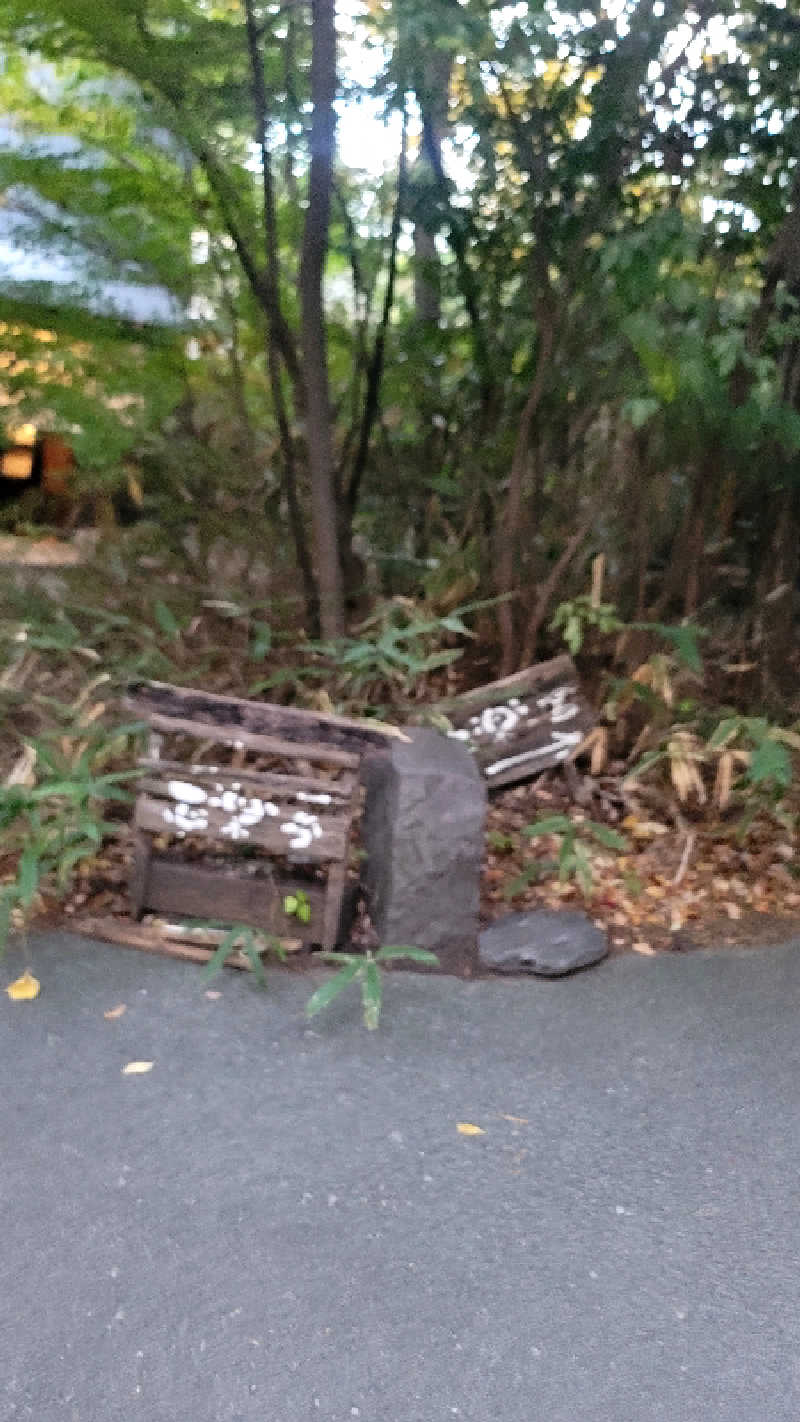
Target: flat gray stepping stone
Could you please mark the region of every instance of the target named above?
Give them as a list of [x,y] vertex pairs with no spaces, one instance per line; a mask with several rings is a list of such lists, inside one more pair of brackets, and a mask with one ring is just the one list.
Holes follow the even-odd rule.
[[549,977],[561,976],[601,961],[608,953],[607,935],[585,914],[575,911],[534,910],[510,914],[499,920],[481,933],[479,939],[479,960],[482,966],[497,972],[528,972]]

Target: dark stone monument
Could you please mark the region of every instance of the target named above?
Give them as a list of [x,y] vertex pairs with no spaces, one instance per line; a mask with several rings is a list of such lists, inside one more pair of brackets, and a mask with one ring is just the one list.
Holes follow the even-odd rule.
[[606,936],[585,914],[575,911],[534,910],[506,915],[481,933],[479,954],[481,966],[497,972],[529,972],[548,977],[561,976],[591,965],[603,959],[609,951]]
[[437,953],[443,966],[477,954],[480,875],[483,855],[487,792],[482,776],[468,749],[433,730],[409,729],[410,741],[394,741],[389,748],[369,756],[361,767],[367,793],[361,832],[367,856],[363,877],[374,927],[383,945],[414,945]]

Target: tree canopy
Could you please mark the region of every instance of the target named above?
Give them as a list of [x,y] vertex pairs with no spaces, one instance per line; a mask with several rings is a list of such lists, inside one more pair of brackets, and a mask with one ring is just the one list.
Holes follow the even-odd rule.
[[[28,246],[75,269],[74,282],[6,282],[0,303],[6,333],[52,329],[74,380],[19,355],[31,335],[16,336],[16,363],[6,367],[8,396],[28,414],[39,408],[86,445],[88,465],[100,472],[159,434],[170,411],[186,439],[198,439],[198,401],[232,411],[230,441],[205,492],[213,503],[235,491],[246,517],[289,537],[309,628],[340,636],[360,591],[366,557],[389,589],[497,597],[502,669],[509,671],[537,654],[556,590],[581,581],[588,556],[603,551],[615,600],[628,616],[692,615],[710,604],[745,619],[779,681],[798,568],[800,433],[799,20],[793,6],[758,1],[586,3],[392,0],[334,11],[333,0],[265,4],[260,0],[7,0],[0,21],[0,103],[13,118],[0,152],[0,186]],[[336,147],[336,115],[363,113],[365,163],[348,165]],[[162,294],[142,320],[109,310],[107,294],[124,288]],[[145,509],[161,507],[175,464],[152,457],[144,487]]]

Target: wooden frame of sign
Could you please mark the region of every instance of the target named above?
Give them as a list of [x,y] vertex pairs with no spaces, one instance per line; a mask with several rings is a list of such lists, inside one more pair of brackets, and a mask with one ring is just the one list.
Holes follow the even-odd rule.
[[[125,699],[126,708],[151,728],[148,752],[141,760],[134,814],[135,848],[130,887],[133,912],[138,919],[147,911],[247,924],[279,937],[290,934],[331,949],[339,939],[351,831],[358,804],[359,770],[362,756],[401,732],[352,720],[155,683],[132,687]],[[224,863],[182,860],[178,851],[192,837],[206,846],[224,848]],[[290,895],[303,905],[308,921],[286,914],[284,903]],[[154,853],[154,840],[168,838],[167,848]]]
[[582,695],[574,663],[567,654],[538,664],[511,676],[436,704],[435,710],[447,716],[452,728],[448,734],[471,750],[491,789],[528,779],[546,768],[559,764],[572,755],[596,723],[596,716]]

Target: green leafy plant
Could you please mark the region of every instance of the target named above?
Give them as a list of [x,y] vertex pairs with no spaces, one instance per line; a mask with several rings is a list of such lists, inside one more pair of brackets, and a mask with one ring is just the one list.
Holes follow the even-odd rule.
[[295,916],[302,924],[308,924],[312,916],[312,907],[308,894],[302,890],[298,890],[285,896],[283,900],[283,909],[285,914],[290,917]]
[[74,869],[96,856],[105,838],[117,832],[119,826],[105,819],[105,806],[112,801],[130,802],[131,796],[124,784],[141,773],[134,769],[102,771],[102,763],[117,749],[121,740],[142,730],[138,723],[109,730],[97,724],[75,724],[71,731],[55,730],[29,742],[35,784],[11,784],[0,788],[0,828],[5,848],[18,854],[15,878],[0,889],[0,953],[5,946],[11,926],[25,923],[41,891],[50,884],[65,890]]
[[681,803],[712,804],[716,810],[725,811],[736,801],[744,807],[744,816],[738,826],[739,833],[746,833],[755,818],[765,812],[789,830],[794,823],[782,807],[783,798],[792,786],[794,771],[791,753],[800,751],[800,734],[772,724],[765,718],[730,714],[702,734],[700,726],[672,726],[660,734],[626,775],[626,784],[633,785],[638,780],[659,775],[665,778]]
[[487,605],[483,603],[468,604],[442,616],[428,616],[409,599],[399,597],[383,603],[357,628],[359,635],[330,642],[307,643],[302,650],[325,660],[329,667],[329,680],[339,700],[389,701],[396,696],[409,697],[423,690],[426,677],[432,672],[453,664],[463,655],[463,648],[441,646],[446,637],[472,638],[473,634],[464,621],[466,615]]
[[563,813],[543,818],[525,827],[523,834],[530,840],[548,835],[556,837],[559,842],[557,859],[535,861],[526,867],[509,885],[506,891],[507,897],[513,897],[534,880],[549,872],[557,871],[559,880],[564,882],[573,877],[585,895],[591,894],[593,879],[589,843],[593,841],[607,848],[622,852],[630,848],[625,836],[607,826],[591,820],[573,821]]
[[649,632],[668,645],[674,655],[676,662],[698,676],[702,675],[703,667],[698,641],[707,634],[705,629],[690,623],[666,624],[658,622],[638,621],[627,623],[620,618],[615,604],[598,602],[587,593],[559,604],[550,625],[551,630],[561,632],[564,641],[573,656],[580,651],[590,629],[604,635],[632,630]]
[[588,629],[593,629],[603,634],[621,631],[625,625],[619,617],[615,605],[606,603],[595,603],[590,595],[584,594],[562,603],[558,606],[550,624],[551,630],[561,632],[563,639],[571,653],[575,655],[582,649]]
[[327,1007],[352,983],[360,987],[364,1025],[369,1030],[376,1030],[379,1025],[382,1006],[383,990],[381,969],[386,962],[403,959],[428,965],[436,965],[438,960],[435,954],[419,948],[402,946],[381,948],[375,953],[369,951],[362,955],[334,952],[322,954],[326,961],[342,964],[338,971],[312,995],[306,1006],[306,1017],[311,1018]]
[[[271,935],[265,936],[257,933],[247,924],[234,924],[228,928],[219,944],[203,970],[201,981],[206,983],[213,979],[223,968],[226,962],[235,951],[240,951],[248,960],[257,983],[263,988],[267,988],[267,982],[262,955],[269,951],[283,961],[286,955],[279,939]],[[206,927],[218,927],[222,926],[210,922]]]

